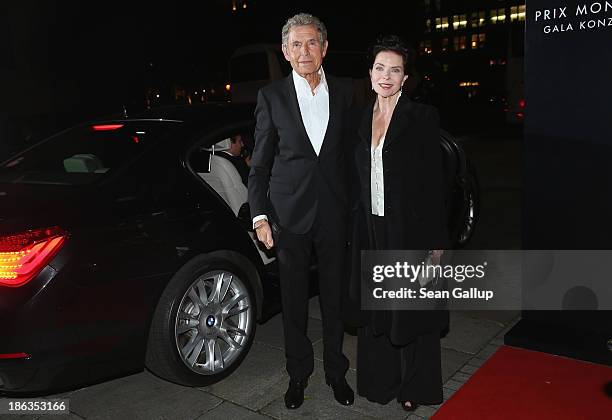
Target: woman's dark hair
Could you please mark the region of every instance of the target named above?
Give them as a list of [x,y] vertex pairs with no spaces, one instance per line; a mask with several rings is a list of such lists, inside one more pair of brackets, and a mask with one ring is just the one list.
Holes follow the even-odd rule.
[[390,52],[394,52],[401,56],[403,61],[404,71],[406,74],[413,75],[414,51],[402,38],[396,35],[385,35],[379,37],[370,49],[370,68],[372,68],[377,55],[381,52],[389,51]]

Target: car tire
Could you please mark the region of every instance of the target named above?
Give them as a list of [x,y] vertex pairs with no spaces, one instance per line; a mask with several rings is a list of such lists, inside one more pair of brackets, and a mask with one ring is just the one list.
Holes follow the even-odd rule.
[[479,217],[480,203],[480,188],[477,176],[476,171],[472,164],[468,160],[466,174],[461,180],[456,192],[459,196],[457,202],[458,208],[452,213],[456,215],[451,228],[452,236],[455,247],[460,248],[466,246],[472,237],[476,228],[477,221]]
[[155,311],[149,333],[145,363],[146,367],[159,377],[178,384],[197,387],[210,385],[228,376],[240,365],[250,348],[256,331],[257,309],[253,288],[244,270],[232,261],[200,255],[187,262],[173,277],[162,294]]

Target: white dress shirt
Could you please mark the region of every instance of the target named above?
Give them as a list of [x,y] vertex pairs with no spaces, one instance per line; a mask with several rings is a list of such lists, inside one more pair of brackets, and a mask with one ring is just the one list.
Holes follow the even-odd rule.
[[[376,148],[371,148],[371,206],[373,215],[384,216],[384,181],[383,154],[384,142],[386,135],[380,139],[380,140]],[[402,94],[401,89],[396,100],[396,105]]]
[[[320,152],[326,132],[329,119],[329,89],[322,66],[318,72],[320,77],[320,81],[316,88],[312,90],[307,80],[303,77],[293,70],[292,75],[302,121],[311,144],[318,157]],[[258,215],[253,218],[253,226],[260,220],[267,219],[267,215]]]
[[329,93],[324,71],[322,67],[319,70],[320,82],[313,92],[307,80],[299,75],[293,70],[292,75],[302,119],[306,131],[315,153],[319,155],[326,131],[329,118]]
[[383,136],[376,147],[371,149],[371,206],[373,215],[384,216],[384,186],[383,163],[382,152],[383,150],[385,137]]

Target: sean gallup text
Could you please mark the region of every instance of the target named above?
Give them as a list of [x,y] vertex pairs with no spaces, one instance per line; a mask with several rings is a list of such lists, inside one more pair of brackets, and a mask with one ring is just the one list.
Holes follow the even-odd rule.
[[412,289],[405,287],[395,290],[387,290],[379,287],[373,289],[372,294],[375,299],[452,299],[462,299],[483,300],[488,301],[494,298],[494,291],[481,289],[474,287],[466,289],[458,287],[450,290],[445,290],[433,291],[426,288]]

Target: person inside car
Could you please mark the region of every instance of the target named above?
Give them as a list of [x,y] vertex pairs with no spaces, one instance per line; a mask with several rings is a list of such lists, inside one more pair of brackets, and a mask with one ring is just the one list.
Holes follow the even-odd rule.
[[244,185],[248,187],[248,182],[250,159],[248,155],[245,158],[245,152],[246,150],[244,146],[243,137],[241,134],[236,134],[230,138],[230,149],[218,152],[215,154],[230,161],[234,165],[238,172]]

